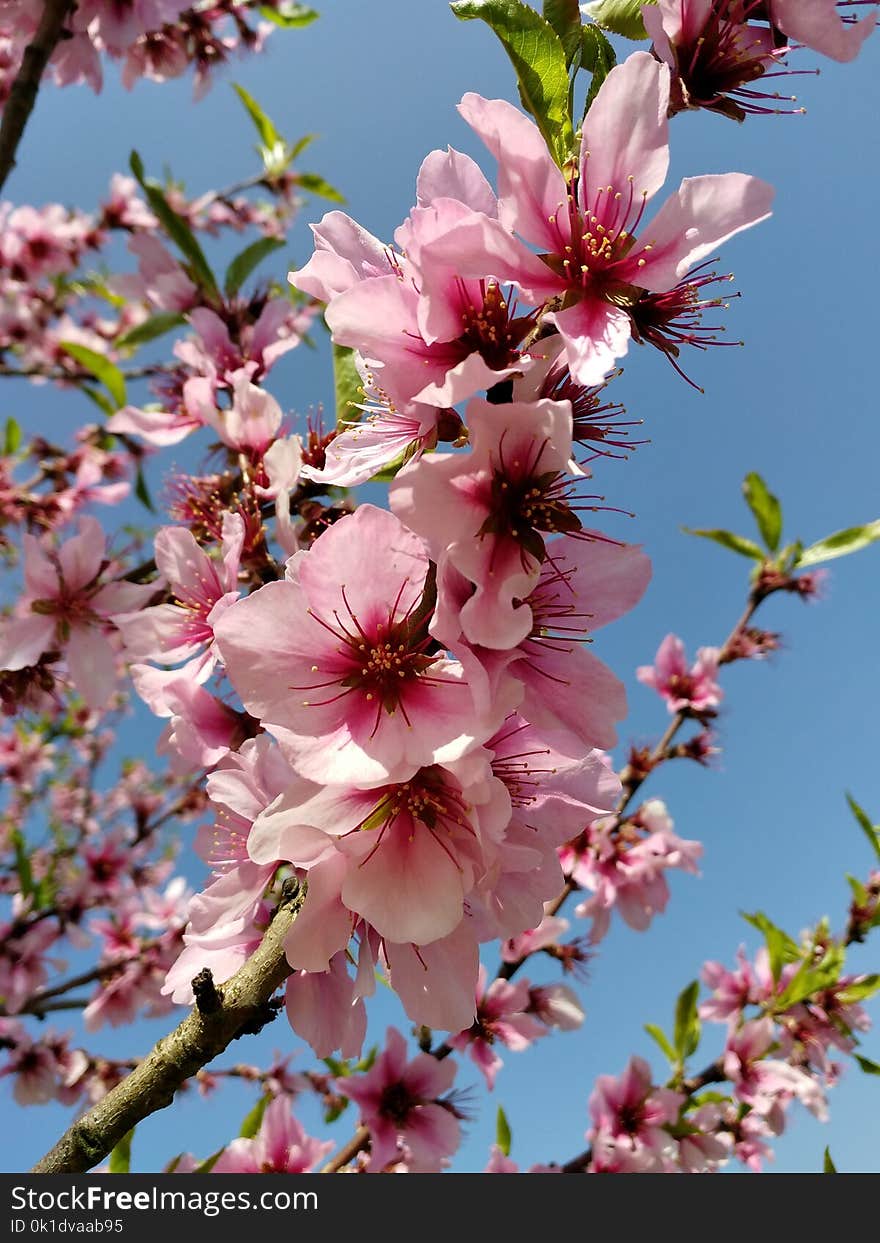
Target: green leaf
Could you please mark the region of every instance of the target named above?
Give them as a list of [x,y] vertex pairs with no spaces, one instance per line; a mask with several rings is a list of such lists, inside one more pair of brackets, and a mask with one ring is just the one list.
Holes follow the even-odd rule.
[[264,1093],[243,1120],[239,1134],[241,1138],[251,1139],[259,1132],[267,1106],[270,1102],[270,1097]]
[[792,978],[780,996],[774,999],[773,1007],[776,1012],[782,1012],[837,984],[845,958],[845,951],[838,945],[831,943],[818,964],[814,964],[811,958],[805,961]]
[[19,881],[20,891],[23,898],[27,898],[33,894],[35,890],[33,875],[25,840],[19,829],[13,829],[10,834],[10,839],[13,846],[15,858],[15,866]]
[[868,999],[880,990],[880,974],[871,974],[853,982],[837,994],[838,999],[845,1004],[855,1003]]
[[858,1054],[855,1054],[855,1059],[864,1073],[875,1076],[880,1075],[880,1064]]
[[823,1165],[823,1174],[835,1174],[838,1172],[831,1156],[829,1147],[827,1145],[824,1150]]
[[137,498],[149,512],[155,513],[155,507],[144,476],[142,467],[139,464],[136,474],[135,487],[134,491]]
[[851,811],[870,844],[876,856],[880,860],[880,826],[874,826],[866,813],[848,792],[846,798]]
[[510,1126],[504,1110],[500,1105],[497,1112],[496,1131],[496,1145],[505,1157],[509,1157],[511,1149],[512,1134]]
[[251,94],[238,84],[233,83],[233,88],[249,115],[260,138],[262,146],[269,150],[280,147],[286,149],[286,143],[269,117]]
[[133,349],[154,340],[176,327],[182,325],[186,322],[183,316],[176,312],[159,312],[129,330],[116,339],[115,346],[120,349]]
[[677,1060],[676,1053],[664,1032],[658,1025],[652,1024],[645,1024],[644,1029],[655,1041],[670,1063],[674,1065]]
[[679,1061],[684,1062],[697,1048],[700,1040],[701,1026],[697,1011],[697,1001],[700,989],[699,981],[694,979],[681,993],[676,1001],[673,1038],[674,1047]]
[[752,914],[742,912],[742,917],[750,924],[763,933],[768,952],[773,979],[779,981],[783,964],[798,961],[801,957],[801,949],[791,937],[769,919],[764,913],[759,911]]
[[851,528],[837,532],[815,543],[804,550],[798,562],[800,568],[821,564],[830,560],[859,551],[880,539],[880,518],[868,524]]
[[315,133],[305,135],[290,149],[289,158],[292,163],[300,154],[310,146],[317,136]]
[[743,537],[725,530],[715,529],[694,529],[683,527],[683,533],[711,540],[732,551],[749,558],[760,561],[764,561],[764,553],[757,544]]
[[607,75],[616,63],[616,54],[613,47],[607,38],[596,25],[587,25],[582,28],[582,45],[581,62],[582,68],[591,72],[592,80],[585,102],[584,113],[585,117]]
[[567,65],[571,66],[580,48],[582,27],[579,0],[543,0],[543,17],[553,28],[559,37],[564,49]]
[[345,197],[324,178],[317,174],[304,172],[295,174],[295,183],[308,192],[332,202],[345,203]]
[[126,401],[126,389],[124,377],[118,367],[104,355],[75,342],[60,342],[60,347],[103,385],[115,402],[115,410],[124,405]]
[[756,520],[759,530],[767,548],[772,552],[777,551],[782,530],[782,512],[780,502],[769,490],[759,474],[752,472],[747,475],[743,485],[744,497]]
[[18,450],[21,443],[21,429],[19,424],[11,415],[6,421],[4,437],[4,452],[6,456],[13,456]]
[[453,13],[461,20],[482,19],[491,27],[502,43],[515,69],[523,105],[534,117],[555,162],[562,169],[573,153],[574,136],[569,104],[569,84],[565,51],[561,39],[547,20],[519,0],[456,0],[451,5]]
[[337,427],[358,421],[362,414],[356,405],[363,400],[362,381],[355,365],[355,350],[333,344],[333,364]]
[[231,262],[226,272],[224,282],[224,293],[227,298],[233,298],[241,286],[255,268],[270,254],[284,246],[284,239],[265,237],[254,242],[237,255]]
[[[595,23],[611,32],[636,41],[648,38],[641,14],[642,5],[646,0],[596,0],[584,6],[585,12]],[[647,0],[649,4],[654,0]]]
[[282,3],[276,8],[265,6],[259,7],[259,13],[267,20],[282,28],[295,28],[307,26],[319,17],[319,13],[305,5],[297,3]]
[[211,1172],[218,1161],[225,1151],[225,1145],[215,1152],[198,1165],[192,1172],[195,1174],[205,1174]]
[[846,878],[853,894],[853,898],[856,904],[863,907],[867,902],[868,898],[868,893],[864,884],[854,876],[847,874]]
[[117,411],[117,406],[100,390],[92,386],[82,383],[80,391],[96,404],[107,417],[111,416]]
[[130,166],[137,180],[141,186],[154,213],[159,219],[167,235],[177,246],[188,262],[189,274],[200,287],[219,301],[219,292],[215,278],[200,246],[188,224],[170,205],[160,184],[153,179],[146,179],[142,160],[136,151],[131,151]]
[[132,1141],[136,1128],[132,1128],[119,1142],[110,1153],[108,1165],[110,1174],[128,1174],[130,1170]]

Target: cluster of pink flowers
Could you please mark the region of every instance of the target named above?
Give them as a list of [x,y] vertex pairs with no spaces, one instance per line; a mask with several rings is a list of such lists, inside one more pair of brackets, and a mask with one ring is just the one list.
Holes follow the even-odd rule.
[[[209,86],[212,72],[228,61],[233,52],[259,51],[276,24],[260,17],[265,11],[284,10],[280,0],[258,5],[252,0],[210,0],[206,3],[194,3],[190,0],[140,0],[123,6],[108,0],[87,0],[74,6],[48,68],[52,78],[59,85],[84,83],[99,93],[104,79],[104,57],[122,64],[122,83],[129,89],[141,78],[159,82],[174,79],[194,67],[196,97],[202,95]],[[24,51],[38,28],[43,7],[34,0],[6,0],[0,11],[0,104],[4,104],[19,68]]]

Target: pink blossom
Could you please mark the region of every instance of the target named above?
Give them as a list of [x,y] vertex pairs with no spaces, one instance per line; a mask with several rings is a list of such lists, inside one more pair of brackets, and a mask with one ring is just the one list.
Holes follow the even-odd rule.
[[401,1162],[413,1173],[435,1173],[441,1170],[460,1143],[460,1129],[457,1112],[448,1095],[457,1071],[453,1059],[440,1061],[422,1052],[407,1062],[406,1040],[395,1028],[388,1028],[386,1047],[369,1071],[335,1080],[336,1090],[358,1103],[362,1123],[370,1132],[369,1172],[380,1173],[391,1164]]
[[516,1052],[524,1051],[537,1039],[548,1034],[545,1026],[528,1012],[531,1000],[529,982],[522,977],[514,982],[496,978],[488,986],[485,968],[481,966],[477,988],[477,1003],[476,1018],[472,1027],[450,1038],[448,1042],[452,1047],[468,1054],[483,1075],[489,1089],[493,1089],[497,1073],[504,1064],[493,1047],[499,1043]]
[[[667,292],[726,239],[768,217],[772,190],[758,179],[735,173],[686,179],[645,229],[640,228],[646,205],[662,186],[668,169],[669,68],[645,52],[636,52],[608,74],[584,122],[578,176],[568,181],[552,160],[537,127],[507,102],[466,94],[459,109],[499,161],[499,220],[473,213],[420,253],[424,295],[429,301],[450,264],[465,278],[493,274],[499,281],[514,281],[534,304],[563,296],[565,309],[549,313],[564,341],[572,375],[583,384],[600,384],[616,359],[625,353],[638,318],[637,305],[642,291]],[[540,257],[526,248],[512,230],[539,248]]]
[[531,629],[520,643],[502,654],[467,642],[461,631],[463,615],[470,597],[467,581],[446,561],[438,576],[438,606],[430,629],[438,638],[458,650],[474,689],[476,704],[497,698],[506,679],[514,679],[522,686],[521,713],[542,731],[568,737],[568,750],[613,746],[617,739],[615,725],[626,713],[626,691],[611,671],[579,640],[633,608],[647,587],[651,572],[650,561],[638,548],[609,541],[596,532],[582,531],[583,538],[548,541],[537,581],[519,605],[522,614],[531,615]]
[[476,398],[466,409],[472,448],[469,454],[433,454],[420,459],[400,472],[389,489],[392,511],[425,539],[441,570],[447,560],[475,589],[460,611],[460,629],[469,642],[500,650],[514,647],[528,635],[532,621],[531,609],[521,606],[537,580],[546,554],[543,534],[580,531],[581,524],[568,502],[565,477],[571,453],[571,408],[567,402],[510,403],[500,406]]
[[737,954],[738,966],[735,971],[728,971],[721,963],[710,961],[705,963],[702,972],[702,977],[707,986],[713,990],[713,996],[707,1001],[702,1003],[699,1010],[701,1018],[716,1022],[730,1021],[735,1027],[743,1010],[749,1005],[762,1005],[771,999],[793,974],[791,965],[784,969],[783,976],[779,982],[774,981],[770,968],[769,957],[766,947],[761,947],[756,954],[753,967],[741,946]]
[[238,579],[245,529],[241,515],[228,512],[223,514],[221,560],[212,559],[198,544],[190,531],[181,527],[162,527],[155,538],[155,558],[158,571],[173,593],[175,601],[115,616],[113,620],[122,633],[128,656],[135,661],[153,660],[166,664],[189,662],[179,673],[204,681],[210,674],[218,658],[214,637],[213,625],[239,596]]
[[724,1075],[733,1082],[736,1096],[760,1114],[770,1119],[777,1132],[782,1129],[782,1110],[790,1100],[798,1099],[821,1121],[827,1120],[827,1106],[824,1092],[815,1078],[800,1068],[767,1055],[775,1046],[774,1024],[769,1016],[746,1023],[729,1036],[723,1058]]
[[677,636],[669,634],[662,642],[657,652],[654,666],[640,666],[637,671],[639,681],[655,689],[666,702],[670,713],[689,711],[699,714],[717,707],[723,697],[723,692],[717,682],[719,655],[718,649],[705,647],[698,650],[696,663],[689,669],[687,664],[684,645]]
[[[492,776],[484,759],[469,757],[442,767],[432,764],[401,781],[365,789],[332,785],[303,800],[302,782],[276,800],[256,822],[249,848],[252,859],[263,861],[272,856],[307,868],[322,860],[335,866],[327,897],[333,896],[337,883],[343,906],[368,922],[389,942],[426,945],[451,933],[463,918],[465,898],[491,859],[510,817],[510,801],[503,784]],[[344,948],[352,924],[340,913],[337,948]],[[323,935],[334,935],[325,919],[321,926]],[[313,899],[314,867],[306,906]]]
[[161,670],[142,664],[133,664],[129,671],[136,691],[154,714],[169,721],[157,748],[158,754],[170,754],[172,771],[179,774],[201,767],[212,767],[247,736],[245,731],[246,719],[200,685],[184,670]]
[[665,910],[670,896],[666,871],[674,868],[696,874],[702,847],[700,843],[679,838],[672,830],[672,823],[661,800],[650,800],[621,827],[614,818],[598,819],[585,830],[586,846],[582,853],[568,848],[562,852],[563,865],[581,886],[594,894],[576,908],[576,915],[592,919],[591,942],[596,943],[604,937],[609,927],[612,910],[616,908],[629,926],[638,931],[646,930],[655,916]]
[[762,78],[775,76],[776,65],[789,49],[776,46],[770,27],[752,24],[746,19],[760,16],[761,5],[753,0],[733,4],[708,0],[659,0],[643,6],[643,19],[656,53],[672,70],[670,107],[676,111],[686,108],[705,108],[740,121],[749,113],[779,112],[779,94],[754,89]]
[[421,541],[390,514],[366,504],[325,531],[296,563],[295,576],[265,586],[225,612],[214,630],[230,678],[250,712],[271,729],[300,774],[320,782],[378,782],[410,775],[420,767],[459,756],[492,730],[476,718],[460,665],[428,652],[431,642],[420,610],[429,562]]
[[838,0],[768,0],[771,21],[792,40],[805,45],[837,61],[848,62],[856,58],[864,42],[877,26],[877,9],[874,5],[860,21],[849,21],[840,14]]
[[587,1133],[593,1148],[591,1168],[592,1172],[633,1172],[662,1171],[668,1159],[673,1142],[665,1127],[676,1122],[685,1097],[681,1094],[665,1088],[654,1086],[650,1068],[642,1058],[632,1057],[626,1070],[620,1078],[606,1075],[599,1077],[589,1100],[589,1108],[594,1127]]
[[291,1112],[291,1103],[287,1097],[278,1095],[267,1105],[258,1133],[252,1138],[237,1138],[229,1144],[213,1167],[212,1173],[263,1174],[296,1174],[310,1171],[333,1150],[333,1140],[319,1141],[308,1136]]
[[345,953],[337,952],[329,961],[327,971],[295,971],[288,980],[286,988],[286,1011],[292,1029],[311,1046],[317,1057],[327,1057],[337,1051],[346,1059],[360,1056],[366,1032],[367,1017],[364,1002],[347,971]]
[[334,210],[326,214],[319,223],[310,225],[315,242],[315,251],[307,264],[289,275],[291,285],[325,303],[363,281],[390,274],[395,270],[390,249],[344,213]]
[[43,654],[56,650],[64,653],[71,682],[89,706],[99,708],[105,706],[116,685],[116,658],[113,646],[108,641],[112,617],[123,609],[135,607],[156,589],[123,582],[100,582],[107,564],[105,535],[98,521],[90,517],[80,519],[78,533],[54,550],[26,533],[23,538],[25,590],[19,602],[19,616],[4,621],[0,630],[0,668],[15,671],[36,664]]

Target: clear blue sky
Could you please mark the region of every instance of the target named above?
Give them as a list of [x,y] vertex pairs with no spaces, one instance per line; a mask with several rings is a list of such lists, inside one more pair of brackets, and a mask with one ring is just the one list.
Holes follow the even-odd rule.
[[[647,741],[666,724],[662,704],[633,677],[670,629],[691,647],[720,642],[743,607],[746,562],[680,533],[680,526],[727,526],[750,534],[738,488],[748,470],[760,470],[783,501],[788,532],[807,541],[880,515],[876,462],[880,440],[871,358],[876,350],[876,226],[880,185],[876,129],[879,37],[853,66],[822,65],[822,76],[791,79],[808,109],[806,117],[757,118],[742,127],[708,114],[675,119],[671,186],[680,176],[742,169],[778,184],[775,218],[724,250],[744,297],[729,314],[731,335],[748,345],[690,359],[707,396],[689,390],[656,353],[635,349],[615,390],[652,439],[628,464],[613,463],[599,477],[610,501],[637,514],[609,528],[646,548],[654,563],[654,583],[638,612],[601,634],[595,649],[632,686],[626,735]],[[493,1098],[470,1128],[456,1168],[482,1169],[494,1131],[495,1104],[504,1103],[514,1133],[513,1155],[524,1164],[572,1156],[582,1145],[588,1092],[597,1073],[620,1073],[630,1050],[654,1058],[643,1022],[668,1023],[675,996],[709,957],[731,962],[738,944],[757,945],[737,911],[763,909],[793,933],[827,912],[838,925],[847,900],[844,872],[866,873],[868,849],[845,812],[844,789],[880,818],[876,704],[880,698],[877,640],[879,550],[834,563],[828,598],[808,608],[789,598],[771,601],[762,620],[785,635],[784,650],[769,662],[729,670],[720,729],[725,750],[713,771],[673,765],[648,790],[667,799],[680,834],[706,843],[702,878],[674,877],[671,907],[646,936],[615,924],[580,991],[589,1016],[580,1032],[552,1037],[525,1055],[508,1055]],[[256,95],[287,137],[321,133],[307,160],[347,195],[350,213],[380,236],[389,236],[412,204],[415,172],[426,151],[450,143],[482,159],[484,154],[454,109],[465,90],[515,99],[512,70],[492,36],[480,24],[455,22],[444,0],[386,0],[370,5],[323,0],[321,20],[306,30],[273,35],[266,54],[234,66],[199,105],[192,104],[190,81],[123,91],[113,73],[99,98],[82,89],[45,90],[6,192],[17,202],[61,201],[91,208],[135,145],[153,171],[168,163],[195,193],[250,172],[251,131],[227,83],[234,78]],[[819,1170],[825,1143],[844,1172],[880,1169],[876,1118],[880,1084],[852,1068],[831,1096],[832,1122],[823,1128],[800,1110],[777,1149],[779,1171]],[[141,1126],[135,1139],[133,1169],[153,1171],[183,1147],[205,1156],[235,1133],[254,1096],[235,1088],[204,1102],[193,1096]],[[53,1105],[34,1109],[1,1130],[0,1168],[25,1169],[56,1138],[70,1113]],[[326,354],[290,353],[272,373],[272,389],[285,408],[302,412],[331,394]],[[0,412],[70,432],[81,409],[73,397],[7,385]],[[120,1057],[143,1052],[169,1024],[148,1023],[91,1038],[89,1047]],[[281,1019],[257,1041],[231,1050],[234,1060],[298,1043]],[[149,755],[159,726],[145,716],[124,740],[128,751]],[[302,263],[310,251],[305,224],[324,209],[306,210],[293,236],[291,252]],[[400,1014],[390,997],[373,1010],[375,1036]],[[869,945],[852,963],[876,971],[880,953]],[[331,1131],[343,1143],[355,1122],[350,1110]],[[880,1061],[880,1032],[867,1038],[865,1052]],[[478,1073],[465,1061],[458,1084],[478,1084]]]

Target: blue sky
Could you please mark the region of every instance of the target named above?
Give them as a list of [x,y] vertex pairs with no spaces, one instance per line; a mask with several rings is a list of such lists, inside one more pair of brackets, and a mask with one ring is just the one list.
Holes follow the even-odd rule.
[[[739,487],[748,470],[760,471],[783,501],[788,535],[808,541],[880,515],[876,465],[880,434],[870,360],[876,347],[874,224],[878,217],[878,38],[852,67],[822,63],[822,76],[791,79],[808,115],[751,119],[743,128],[709,114],[680,117],[673,123],[671,186],[683,175],[738,170],[757,174],[779,187],[774,218],[725,247],[723,263],[744,295],[729,313],[730,335],[747,346],[692,356],[690,368],[707,395],[689,389],[653,350],[634,349],[614,390],[651,439],[629,460],[597,471],[602,492],[636,517],[607,521],[610,532],[645,546],[654,564],[654,582],[637,612],[600,634],[594,648],[632,688],[623,739],[651,740],[666,724],[662,703],[633,677],[670,629],[694,647],[722,641],[743,607],[747,562],[681,532],[681,526],[725,526],[751,535]],[[503,1103],[513,1130],[513,1155],[524,1164],[570,1157],[582,1147],[587,1097],[597,1073],[620,1073],[630,1051],[654,1058],[643,1022],[669,1023],[675,996],[709,957],[731,962],[738,944],[757,945],[738,911],[763,909],[794,934],[826,912],[838,926],[848,901],[844,873],[865,874],[872,861],[845,808],[847,788],[879,819],[877,614],[879,550],[834,562],[826,599],[807,607],[788,597],[770,601],[762,623],[784,634],[783,650],[766,663],[739,665],[725,674],[726,697],[719,723],[723,752],[712,770],[670,765],[647,788],[667,801],[680,835],[705,842],[702,877],[674,877],[671,907],[646,936],[615,923],[580,990],[588,1018],[580,1032],[555,1036],[524,1055],[508,1055],[493,1098],[469,1128],[455,1168],[482,1169],[494,1131],[495,1105]],[[385,0],[371,5],[324,0],[321,20],[305,30],[272,35],[266,54],[232,67],[200,104],[192,104],[190,81],[122,90],[113,71],[99,98],[80,88],[43,92],[7,193],[15,202],[61,201],[89,209],[136,146],[150,171],[168,164],[194,194],[252,171],[252,132],[228,83],[237,80],[256,96],[288,138],[319,132],[307,162],[346,193],[350,213],[379,236],[389,236],[412,204],[417,166],[430,148],[452,144],[483,160],[484,153],[454,109],[465,90],[515,99],[512,70],[488,29],[455,21],[443,0]],[[822,1127],[800,1110],[777,1148],[779,1171],[818,1170],[827,1143],[841,1171],[880,1169],[876,1116],[880,1084],[852,1068],[831,1097],[832,1122]],[[237,1087],[204,1102],[190,1096],[140,1127],[135,1141],[133,1168],[153,1171],[183,1147],[205,1156],[237,1129],[254,1096]],[[289,353],[271,374],[271,389],[285,408],[301,413],[332,395],[326,350]],[[0,1134],[0,1168],[26,1169],[58,1135],[69,1113],[53,1105],[35,1109]],[[0,413],[68,435],[85,412],[75,397],[6,385]],[[113,1057],[145,1051],[169,1024],[148,1022],[90,1038],[90,1046]],[[299,1044],[281,1019],[250,1045],[237,1047],[223,1063]],[[128,753],[151,754],[158,725],[144,715],[122,740]],[[292,235],[290,256],[304,262],[310,250],[306,224],[324,209],[310,203]],[[375,1038],[401,1013],[388,996],[371,1017]],[[852,956],[853,966],[876,971],[879,954],[870,944]],[[343,1143],[355,1122],[349,1111],[331,1131]],[[465,1061],[458,1084],[477,1086],[478,1073]],[[880,1061],[879,1033],[867,1035],[865,1053]]]

